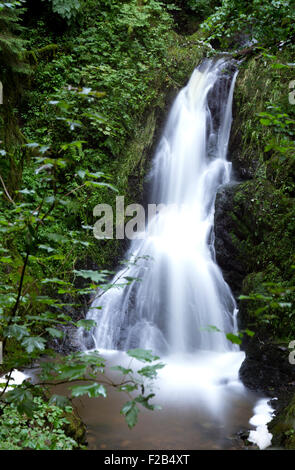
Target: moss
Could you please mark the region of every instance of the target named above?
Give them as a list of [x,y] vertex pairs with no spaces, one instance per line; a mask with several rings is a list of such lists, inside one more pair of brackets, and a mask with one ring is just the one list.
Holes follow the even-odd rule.
[[173,32],[173,45],[169,48],[168,55],[171,63],[169,71],[167,71],[168,76],[168,80],[170,80],[179,88],[185,85],[186,82],[189,78],[194,69],[202,59],[208,51],[208,46],[204,44],[201,30],[189,36],[181,36]]
[[275,446],[279,446],[283,447],[288,450],[295,450],[295,394],[287,406],[276,416],[268,426],[269,430],[273,435],[272,444]]
[[53,43],[37,49],[31,50],[25,52],[25,57],[31,62],[38,64],[39,60],[38,59],[46,57],[46,58],[51,57],[55,57],[56,53],[59,48],[60,47],[56,44]]
[[67,436],[71,437],[81,446],[85,445],[86,443],[86,427],[85,425],[73,410],[73,412],[71,413],[65,413],[65,417],[68,423],[64,425],[64,429]]
[[[232,238],[240,260],[246,265],[246,277],[243,284],[242,294],[258,293],[267,294],[265,283],[273,283],[278,287],[293,289],[295,282],[295,272],[292,268],[294,252],[295,220],[295,209],[294,200],[295,190],[293,178],[295,160],[291,151],[283,155],[274,150],[265,152],[265,147],[273,137],[274,131],[272,127],[262,125],[257,114],[268,110],[269,104],[278,106],[291,116],[294,111],[288,100],[288,84],[292,77],[289,69],[272,69],[272,61],[257,52],[257,55],[242,64],[237,80],[234,98],[234,115],[230,145],[231,158],[237,179],[247,180],[237,185],[231,217],[233,221]],[[252,329],[256,330],[268,328],[269,337],[287,337],[295,334],[295,327],[290,309],[273,307],[268,323],[264,323],[263,316],[259,316],[255,312],[259,306],[257,302],[242,301],[241,305],[244,321],[251,321]],[[278,52],[275,62],[293,62],[292,54],[287,50]],[[294,291],[288,297],[288,302],[294,302]],[[264,303],[260,302],[260,308]]]
[[[243,169],[247,172],[247,176],[255,176],[265,174],[266,170],[264,148],[273,135],[273,130],[269,127],[261,125],[257,114],[265,111],[270,102],[283,107],[285,111],[292,113],[293,109],[288,100],[288,85],[292,77],[293,73],[291,69],[272,69],[272,61],[265,58],[261,53],[257,53],[257,55],[241,65],[237,79],[234,100],[234,117],[231,135],[231,152],[233,156],[234,165],[238,172]],[[287,51],[278,51],[276,61],[284,63],[293,61],[292,54]],[[280,167],[285,166],[281,164]]]
[[[117,182],[118,187],[123,188],[121,189],[129,188],[128,195],[128,199],[138,200],[139,195],[142,195],[143,189],[143,181],[146,171],[147,165],[153,145],[157,121],[154,108],[148,115],[144,126],[142,126],[137,129],[133,138],[127,147],[125,154],[122,156],[120,164],[120,169],[118,173]],[[163,101],[162,105],[159,109],[163,108]]]

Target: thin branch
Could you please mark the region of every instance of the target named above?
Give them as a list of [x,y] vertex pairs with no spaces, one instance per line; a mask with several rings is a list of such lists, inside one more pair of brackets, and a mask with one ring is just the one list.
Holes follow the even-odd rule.
[[13,370],[13,368],[12,368],[9,373],[9,376],[5,385],[5,386],[0,395],[0,399],[3,396],[7,389],[10,381]]
[[14,205],[15,205],[15,203],[11,197],[7,189],[3,179],[0,173],[0,180],[3,187],[6,195],[10,202]]
[[[20,282],[19,284],[17,298],[11,313],[7,326],[8,328],[11,324],[13,319],[17,311],[21,297],[23,284],[25,272],[27,265],[30,253],[29,249],[28,249],[22,269]],[[4,352],[7,340],[7,336],[6,336],[3,341],[3,352]]]

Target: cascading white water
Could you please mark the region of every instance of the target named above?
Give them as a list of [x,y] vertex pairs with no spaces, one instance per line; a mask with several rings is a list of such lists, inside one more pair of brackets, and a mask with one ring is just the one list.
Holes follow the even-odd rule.
[[[82,340],[87,350],[92,339],[96,348],[124,350],[136,347],[148,348],[161,354],[188,353],[198,350],[205,350],[225,352],[235,350],[224,334],[235,331],[236,304],[229,287],[224,280],[222,274],[215,261],[214,242],[214,208],[216,193],[219,186],[230,181],[231,163],[226,160],[232,117],[232,103],[235,80],[237,73],[230,62],[222,58],[216,61],[206,60],[194,71],[186,87],[180,91],[172,107],[164,132],[155,155],[149,178],[152,203],[164,204],[146,227],[144,239],[136,239],[132,241],[127,257],[131,263],[116,275],[114,281],[123,277],[138,278],[124,288],[113,288],[92,302],[87,318],[95,319],[97,327]],[[225,333],[213,333],[207,325],[213,326]]]
[[[205,60],[193,73],[187,85],[178,95],[173,105],[162,137],[158,146],[148,178],[150,189],[150,203],[157,204],[158,209],[146,227],[145,234],[133,240],[127,255],[128,265],[117,273],[112,282],[121,284],[124,278],[135,278],[129,285],[100,292],[92,304],[86,318],[96,320],[97,326],[89,332],[79,329],[80,343],[84,349],[99,349],[108,360],[110,366],[118,363],[129,369],[130,357],[123,352],[130,348],[139,347],[159,353],[166,366],[159,371],[157,381],[157,399],[165,411],[160,418],[146,416],[142,430],[137,427],[130,444],[131,448],[143,448],[150,443],[157,448],[159,438],[170,433],[169,448],[186,448],[188,438],[192,448],[211,448],[212,443],[206,441],[207,430],[209,426],[214,449],[218,440],[222,446],[228,446],[229,436],[238,430],[242,422],[247,423],[252,413],[251,406],[257,399],[239,382],[239,369],[246,354],[227,340],[226,333],[236,331],[236,302],[216,263],[214,247],[214,210],[216,193],[220,185],[230,182],[232,164],[226,159],[232,118],[232,102],[237,71],[231,60]],[[269,419],[269,407],[265,416],[265,401],[262,412],[259,400],[249,424],[262,424],[249,435],[263,449],[270,444],[271,436],[265,424]],[[99,423],[98,430],[105,424],[105,405],[101,408],[96,404],[89,414]],[[120,438],[113,438],[113,428],[117,434],[118,420],[114,417],[114,427],[109,427],[109,448],[120,446]],[[116,393],[107,412],[108,423],[115,410]],[[176,436],[181,435],[185,437],[177,444]],[[220,332],[213,332],[209,325],[216,327]],[[103,427],[103,439],[108,434]],[[97,441],[101,444],[101,430]],[[140,361],[135,367],[143,367]],[[125,429],[119,435],[125,436]]]

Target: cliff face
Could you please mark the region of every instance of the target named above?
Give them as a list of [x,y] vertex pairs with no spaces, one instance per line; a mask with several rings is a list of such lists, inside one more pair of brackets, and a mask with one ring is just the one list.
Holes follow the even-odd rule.
[[234,96],[233,121],[229,152],[229,158],[233,163],[235,184],[220,189],[216,199],[215,227],[217,260],[224,273],[225,278],[237,297],[244,296],[239,302],[239,329],[248,328],[256,333],[253,337],[244,336],[242,346],[246,353],[246,358],[240,370],[240,377],[246,386],[254,390],[259,390],[268,396],[279,398],[272,403],[279,415],[271,426],[275,443],[281,445],[286,441],[289,446],[293,445],[288,434],[291,419],[286,420],[290,406],[284,409],[294,394],[295,367],[288,362],[289,353],[288,344],[295,337],[294,306],[294,248],[295,222],[294,148],[286,121],[294,116],[294,108],[288,101],[288,83],[292,79],[290,69],[273,67],[274,63],[285,63],[294,61],[288,51],[280,51],[275,59],[266,59],[261,53],[241,64]]
[[[241,305],[240,323],[252,323],[262,331],[266,329],[268,337],[285,339],[295,334],[294,325],[291,320],[291,311],[288,305],[277,305],[278,295],[288,304],[292,302],[292,293],[286,290],[294,284],[294,270],[292,266],[293,245],[295,225],[294,192],[294,149],[291,144],[282,149],[283,127],[279,138],[276,127],[284,124],[283,119],[289,119],[294,111],[292,105],[288,103],[288,85],[291,75],[289,69],[273,69],[271,62],[258,55],[241,65],[235,91],[233,121],[229,153],[229,158],[233,163],[236,184],[220,191],[216,201],[216,242],[217,259],[235,293],[247,295],[253,293],[272,298],[273,304],[269,310],[257,315],[256,311],[259,306],[269,305],[270,301],[263,304],[263,296],[252,303],[244,299]],[[287,52],[282,52],[277,62],[292,61]],[[280,291],[272,292],[266,283],[274,283]],[[261,112],[270,116],[258,116]]]

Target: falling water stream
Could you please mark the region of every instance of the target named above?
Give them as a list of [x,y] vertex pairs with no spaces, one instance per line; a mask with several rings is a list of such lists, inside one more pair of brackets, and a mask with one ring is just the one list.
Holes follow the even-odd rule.
[[156,400],[163,408],[162,412],[144,413],[134,431],[128,431],[119,412],[121,404],[120,394],[113,393],[107,402],[84,400],[80,410],[81,415],[88,425],[90,448],[115,448],[189,449],[234,448],[230,435],[245,427],[250,428],[249,423],[257,397],[244,388],[238,377],[238,372],[245,355],[227,339],[226,334],[237,332],[236,318],[237,310],[235,300],[216,263],[214,247],[214,212],[216,192],[220,186],[231,181],[231,163],[227,160],[228,146],[232,117],[232,102],[237,71],[232,61],[222,58],[217,60],[205,60],[193,73],[186,87],[180,91],[171,109],[166,126],[154,157],[148,179],[150,203],[159,205],[143,234],[134,238],[127,253],[128,265],[116,274],[114,282],[124,277],[135,279],[123,288],[110,289],[92,303],[87,318],[96,320],[97,326],[90,333],[80,332],[80,339],[83,349],[100,349],[111,365],[127,363],[125,350],[137,347],[154,350],[167,365],[160,371],[156,387]]
[[122,275],[136,279],[124,289],[112,289],[93,302],[88,317],[96,320],[98,325],[92,335],[96,348],[125,350],[134,347],[148,348],[162,354],[193,352],[197,350],[222,351],[232,351],[233,347],[224,334],[213,334],[207,327],[211,325],[226,333],[234,332],[236,307],[235,300],[215,261],[214,244],[214,208],[216,193],[219,186],[230,182],[231,164],[226,158],[232,117],[231,111],[234,86],[237,72],[233,72],[231,64],[223,59],[216,62],[206,61],[194,71],[188,84],[177,96],[153,162],[153,166],[149,176],[151,189],[151,202],[163,205],[146,228],[144,237],[133,240],[126,258],[132,262],[127,270],[123,268],[116,276],[119,280]]

